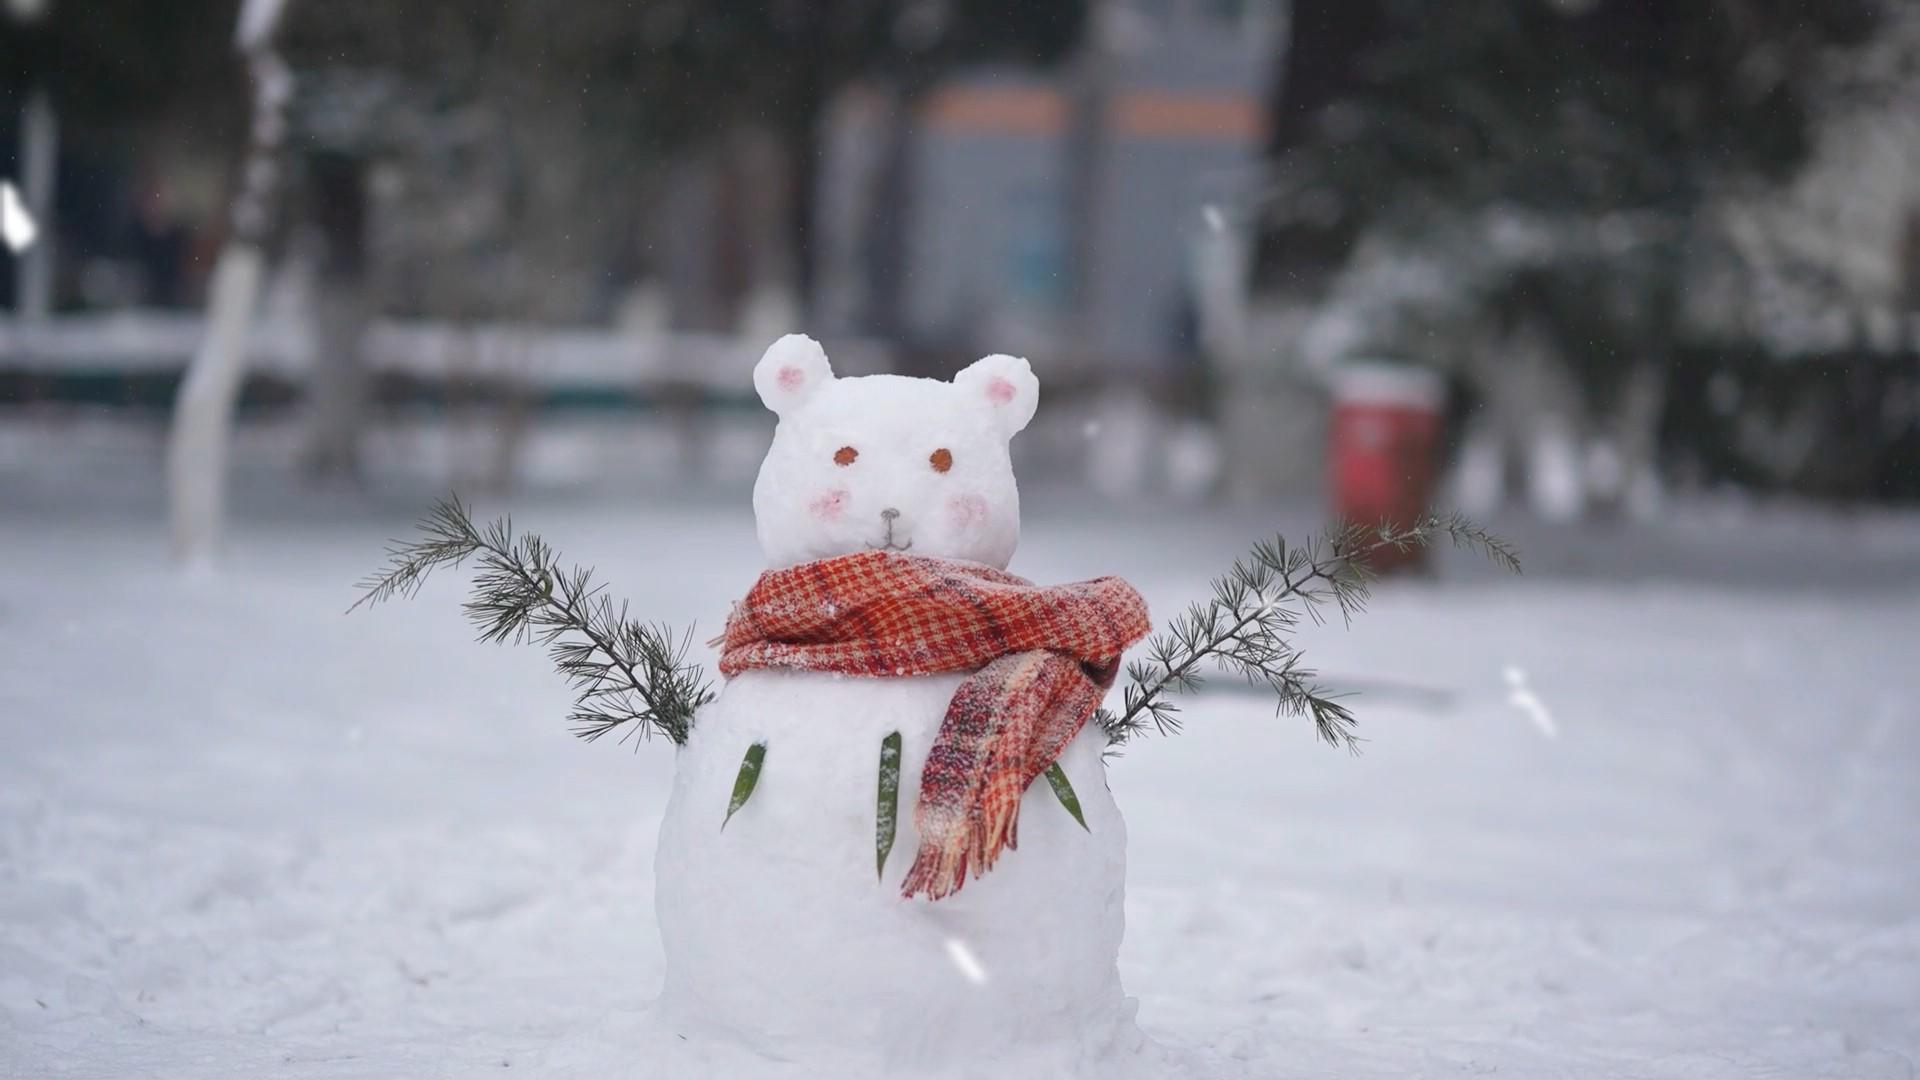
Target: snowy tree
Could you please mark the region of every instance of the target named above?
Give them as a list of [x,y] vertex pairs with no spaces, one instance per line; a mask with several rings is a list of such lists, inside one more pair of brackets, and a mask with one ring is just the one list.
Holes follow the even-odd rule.
[[224,513],[226,474],[234,406],[245,374],[249,333],[266,261],[264,245],[280,167],[276,157],[285,133],[284,111],[292,93],[292,75],[274,48],[274,37],[287,0],[246,0],[240,11],[235,44],[246,59],[253,86],[252,124],[248,152],[232,214],[232,234],[213,271],[203,343],[191,362],[176,397],[167,457],[169,507],[175,556],[190,562],[209,559],[220,535]]
[[[1701,233],[1702,210],[1723,193],[1777,183],[1793,174],[1809,151],[1818,60],[1860,41],[1877,22],[1876,6],[1864,1],[1815,6],[1782,2],[1645,4],[1620,1],[1474,4],[1437,16],[1415,5],[1306,1],[1296,5],[1290,62],[1277,104],[1278,185],[1271,221],[1269,274],[1329,303],[1340,326],[1368,328],[1370,346],[1457,369],[1487,397],[1507,370],[1500,357],[1526,338],[1546,344],[1561,395],[1593,415],[1569,419],[1609,436],[1629,471],[1646,464],[1681,333],[1682,301],[1692,263],[1710,253]],[[1380,280],[1380,266],[1411,260],[1436,270],[1419,296],[1401,297]],[[1456,343],[1480,337],[1452,355],[1433,347],[1436,317]]]
[[[581,219],[587,214],[630,231],[641,193],[631,189],[669,153],[685,158],[716,149],[743,130],[765,132],[776,149],[785,197],[780,200],[787,276],[804,303],[809,287],[814,176],[823,114],[835,92],[859,80],[877,80],[915,94],[957,64],[1000,58],[1045,62],[1062,57],[1081,30],[1082,3],[1010,7],[990,3],[636,4],[598,0],[569,4],[561,18],[547,5],[525,0],[404,0],[392,4],[354,3],[316,6],[297,15],[289,29],[288,50],[297,67],[367,79],[375,74],[393,84],[400,97],[438,103],[437,130],[413,133],[433,141],[491,126],[501,130],[496,147],[521,156],[510,197],[539,203],[550,187],[572,218],[520,238],[537,245],[596,233]],[[577,194],[586,188],[603,196],[583,205]]]
[[[1045,61],[1063,54],[1081,24],[1079,3],[1010,10],[987,4],[639,4],[594,0],[568,4],[563,15],[530,0],[406,0],[306,6],[292,13],[283,49],[302,79],[293,139],[303,158],[308,222],[322,269],[317,281],[331,341],[317,352],[309,463],[322,471],[350,468],[365,392],[352,328],[375,311],[435,317],[459,324],[606,320],[621,301],[614,290],[693,262],[724,283],[668,281],[676,324],[692,329],[789,328],[811,292],[815,180],[823,113],[836,91],[858,80],[882,81],[909,97],[957,63],[1000,56]],[[730,240],[685,212],[717,203],[739,224]],[[510,413],[524,411],[524,389],[508,382],[487,388]],[[683,261],[669,254],[688,231],[703,257]],[[507,468],[486,479],[504,485]]]

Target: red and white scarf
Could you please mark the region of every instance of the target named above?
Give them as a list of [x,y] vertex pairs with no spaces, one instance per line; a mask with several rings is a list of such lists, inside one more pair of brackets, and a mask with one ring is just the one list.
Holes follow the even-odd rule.
[[953,696],[923,770],[920,796],[914,812],[921,845],[902,892],[939,900],[990,869],[1003,849],[1016,847],[1018,810],[1023,792],[1058,757],[1096,709],[1115,678],[1121,653],[1151,629],[1145,601],[1130,585],[1113,576],[1060,586],[1041,586],[981,564],[871,550],[765,572],[728,618],[719,668],[728,678],[750,669],[785,668],[879,677],[972,671]]

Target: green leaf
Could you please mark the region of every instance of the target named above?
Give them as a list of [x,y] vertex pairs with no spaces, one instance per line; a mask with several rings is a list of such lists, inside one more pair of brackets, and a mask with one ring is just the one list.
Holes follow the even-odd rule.
[[766,751],[766,744],[762,742],[751,745],[744,756],[734,784],[728,809],[722,826],[723,830],[732,817],[750,798],[755,788],[762,769]]
[[898,796],[902,742],[901,734],[897,731],[882,739],[878,775],[876,822],[876,871],[878,876],[884,878],[884,868],[895,839],[898,813]]
[[1044,774],[1053,792],[1061,803],[1084,830],[1091,832],[1084,818],[1077,796],[1064,772],[1057,761],[1048,767]]

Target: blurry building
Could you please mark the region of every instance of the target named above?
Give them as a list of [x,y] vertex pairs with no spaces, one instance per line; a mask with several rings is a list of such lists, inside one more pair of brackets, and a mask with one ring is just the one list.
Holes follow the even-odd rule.
[[[1210,205],[1243,201],[1253,191],[1266,123],[1265,104],[1278,55],[1281,5],[1273,0],[1129,0],[1099,6],[1080,54],[1056,71],[981,70],[944,80],[919,99],[907,116],[893,115],[885,98],[864,89],[853,90],[831,114],[819,205],[818,289],[823,317],[840,329],[897,338],[911,351],[1025,350],[1110,371],[1161,371],[1195,355],[1192,247]],[[904,128],[893,147],[887,133],[894,124]]]
[[[1909,6],[1889,5],[1869,22],[1848,22],[1844,4],[1781,9],[1778,20],[1734,26],[1716,5],[1485,5],[1431,28],[1407,5],[1300,0],[1293,6],[1291,56],[1275,117],[1275,188],[1262,260],[1264,338],[1276,346],[1259,364],[1321,378],[1345,365],[1391,359],[1446,372],[1452,386],[1461,506],[1480,514],[1520,497],[1543,516],[1656,512],[1664,490],[1728,484],[1833,497],[1885,497],[1914,492],[1920,435],[1920,325],[1913,303],[1920,137],[1913,58],[1920,55],[1920,21]],[[1270,407],[1248,408],[1263,372],[1251,365],[1222,397],[1231,448],[1252,447]],[[1263,490],[1285,448],[1272,442],[1233,471]],[[1748,92],[1753,70],[1769,62],[1769,95]],[[1672,109],[1683,99],[1719,113]]]

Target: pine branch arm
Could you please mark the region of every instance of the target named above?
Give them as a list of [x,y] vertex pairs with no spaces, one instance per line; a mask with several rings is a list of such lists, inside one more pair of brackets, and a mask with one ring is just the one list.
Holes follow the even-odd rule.
[[1369,599],[1367,556],[1384,549],[1426,546],[1445,535],[1457,545],[1478,548],[1501,567],[1518,572],[1518,558],[1508,546],[1459,515],[1429,514],[1405,529],[1384,523],[1372,529],[1342,527],[1306,547],[1290,547],[1282,537],[1259,545],[1214,584],[1214,598],[1194,605],[1149,643],[1149,659],[1131,664],[1122,712],[1100,709],[1096,717],[1115,745],[1154,726],[1162,735],[1179,731],[1180,717],[1169,696],[1199,688],[1205,660],[1273,689],[1279,711],[1311,716],[1321,739],[1353,750],[1357,743],[1352,712],[1318,686],[1285,636],[1303,614],[1320,623],[1322,605],[1334,603],[1347,623]]
[[577,692],[572,717],[576,734],[590,742],[620,727],[643,736],[660,733],[679,746],[685,743],[696,710],[713,696],[698,665],[685,660],[693,635],[676,638],[668,628],[630,621],[623,607],[617,613],[585,568],[558,569],[558,554],[535,534],[514,535],[508,518],[478,530],[456,496],[439,502],[420,524],[422,537],[390,546],[388,567],[360,583],[362,594],[348,610],[416,594],[434,570],[478,559],[481,568],[463,610],[487,642],[536,642],[546,646],[556,666]]

